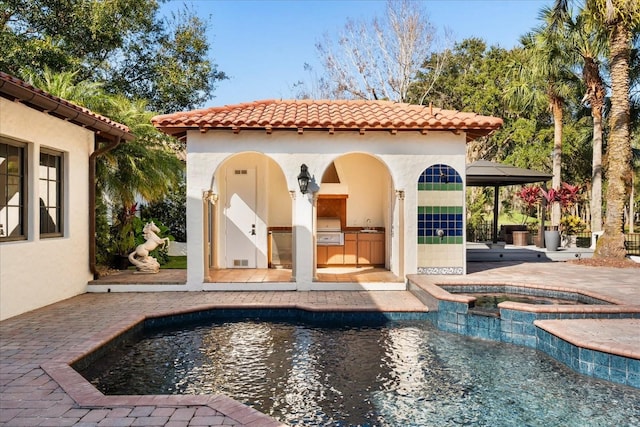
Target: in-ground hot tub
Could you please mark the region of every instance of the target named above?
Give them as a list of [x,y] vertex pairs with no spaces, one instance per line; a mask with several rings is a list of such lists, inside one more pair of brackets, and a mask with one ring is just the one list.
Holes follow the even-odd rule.
[[464,294],[476,299],[468,304],[470,311],[481,313],[484,312],[499,316],[499,305],[504,302],[513,302],[537,305],[581,305],[590,303],[553,297],[535,296],[507,293],[483,293],[479,294],[469,293]]
[[570,291],[517,286],[495,285],[442,285],[441,288],[452,294],[466,296],[471,298],[468,302],[469,310],[474,313],[500,316],[500,307],[509,307],[509,304],[501,305],[503,303],[514,303],[538,306],[566,306],[599,305],[611,305],[612,303],[603,299]]
[[[442,330],[475,337],[536,348],[548,354],[579,372],[607,380],[640,387],[640,360],[621,354],[610,354],[591,349],[585,349],[564,341],[559,343],[557,338],[535,325],[539,321],[574,319],[640,319],[640,307],[628,306],[592,292],[579,292],[566,288],[537,285],[516,285],[508,283],[456,283],[448,281],[438,286],[428,279],[422,280],[423,276],[409,276],[409,290],[429,308],[432,321]],[[478,308],[477,303],[479,295],[490,295],[495,293],[508,294],[512,298],[529,298],[528,302],[506,300],[495,304],[496,308]]]
[[[596,295],[583,294],[565,289],[522,286],[505,284],[459,284],[449,283],[438,286],[432,284],[418,285],[410,282],[410,290],[429,307],[434,320],[440,329],[472,336],[532,347],[536,347],[536,328],[534,321],[540,319],[570,319],[590,317],[610,318],[622,314],[612,302]],[[498,294],[505,296],[504,301],[500,301],[492,296]]]

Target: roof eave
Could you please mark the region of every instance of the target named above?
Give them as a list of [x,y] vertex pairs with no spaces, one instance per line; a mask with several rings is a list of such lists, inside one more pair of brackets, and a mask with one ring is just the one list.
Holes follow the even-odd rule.
[[27,86],[19,84],[16,81],[10,80],[10,76],[3,73],[4,78],[0,79],[0,95],[15,102],[19,102],[25,105],[35,109],[70,122],[74,124],[88,129],[94,132],[103,138],[115,140],[119,138],[128,141],[135,139],[135,136],[125,129],[125,126],[115,122],[109,123],[108,119],[102,117],[96,114],[91,114],[80,107],[63,100],[52,95],[48,96],[45,92],[33,89]]
[[363,135],[366,132],[387,132],[394,134],[401,132],[418,132],[424,134],[431,132],[452,132],[458,134],[464,132],[466,133],[466,142],[469,142],[477,138],[489,135],[498,129],[495,127],[484,129],[446,128],[425,128],[421,127],[409,128],[377,127],[325,127],[327,126],[316,127],[302,126],[304,127],[289,126],[285,127],[253,126],[213,126],[209,125],[205,126],[175,124],[177,125],[165,125],[154,122],[153,125],[159,130],[168,135],[175,137],[182,137],[189,131],[197,130],[203,133],[210,131],[231,131],[235,133],[242,131],[261,131],[269,133],[276,131],[282,131],[287,132],[296,131],[301,134],[306,131],[325,132],[332,134],[336,132],[358,132]]

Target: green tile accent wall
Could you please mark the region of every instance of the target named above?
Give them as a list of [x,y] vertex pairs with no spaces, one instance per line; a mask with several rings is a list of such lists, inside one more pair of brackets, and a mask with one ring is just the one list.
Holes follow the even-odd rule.
[[[463,191],[463,184],[460,176],[454,168],[443,164],[436,164],[424,170],[417,183],[419,193],[424,194],[419,196],[420,202],[430,204],[418,206],[417,217],[417,244],[434,245],[445,244],[452,245],[464,244],[464,234],[463,205],[449,205],[452,201],[450,192],[446,194],[442,192]],[[442,237],[437,235],[437,230],[443,230],[446,234]]]
[[463,183],[418,183],[418,190],[421,191],[462,191],[463,187]]
[[418,213],[421,214],[462,214],[463,210],[462,206],[418,206]]
[[[424,170],[417,181],[418,197],[418,203],[416,215],[417,223],[418,274],[464,274],[464,241],[465,237],[464,222],[464,187],[460,174],[451,166],[444,164],[435,164]],[[444,231],[444,236],[437,236],[440,230]]]
[[463,244],[463,237],[459,236],[444,236],[443,238],[430,236],[424,237],[418,237],[418,244]]

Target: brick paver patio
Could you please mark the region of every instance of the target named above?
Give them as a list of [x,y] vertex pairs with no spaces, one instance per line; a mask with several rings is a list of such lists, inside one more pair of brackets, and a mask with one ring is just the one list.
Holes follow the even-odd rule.
[[[207,308],[294,307],[313,310],[425,311],[424,305],[410,293],[405,291],[367,292],[360,291],[316,292],[190,292],[85,294],[0,322],[0,426],[187,426],[206,425],[259,426],[277,426],[281,423],[224,396],[104,396],[69,367],[71,363],[146,317]],[[573,289],[597,292],[630,305],[640,306],[640,270],[597,268],[557,262],[553,263],[514,263],[470,264],[470,275],[455,277],[459,281],[482,282],[507,280],[520,283],[552,282]],[[629,337],[637,336],[636,346],[640,347],[640,331],[630,323],[619,322],[610,328],[600,327],[598,339],[606,339],[608,345],[616,347],[616,336],[625,336],[625,345],[629,345]],[[575,321],[567,333],[581,334],[580,328]]]

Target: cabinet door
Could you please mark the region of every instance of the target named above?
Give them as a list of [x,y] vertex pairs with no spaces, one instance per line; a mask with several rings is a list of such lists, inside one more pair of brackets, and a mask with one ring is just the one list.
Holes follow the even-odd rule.
[[371,240],[368,238],[371,236],[359,236],[357,248],[358,248],[357,256],[359,265],[367,265],[371,264]]
[[344,264],[344,251],[343,246],[327,246],[327,264],[340,264],[340,265]]
[[370,260],[371,264],[382,265],[385,263],[385,248],[384,235],[374,236],[378,238],[371,241],[371,253]]
[[344,264],[354,265],[357,264],[357,233],[345,233],[344,250]]
[[317,246],[317,264],[327,264],[328,255],[327,246]]
[[357,246],[358,250],[357,256],[359,265],[384,265],[385,261],[385,233],[378,233],[376,234],[358,234],[358,244]]

